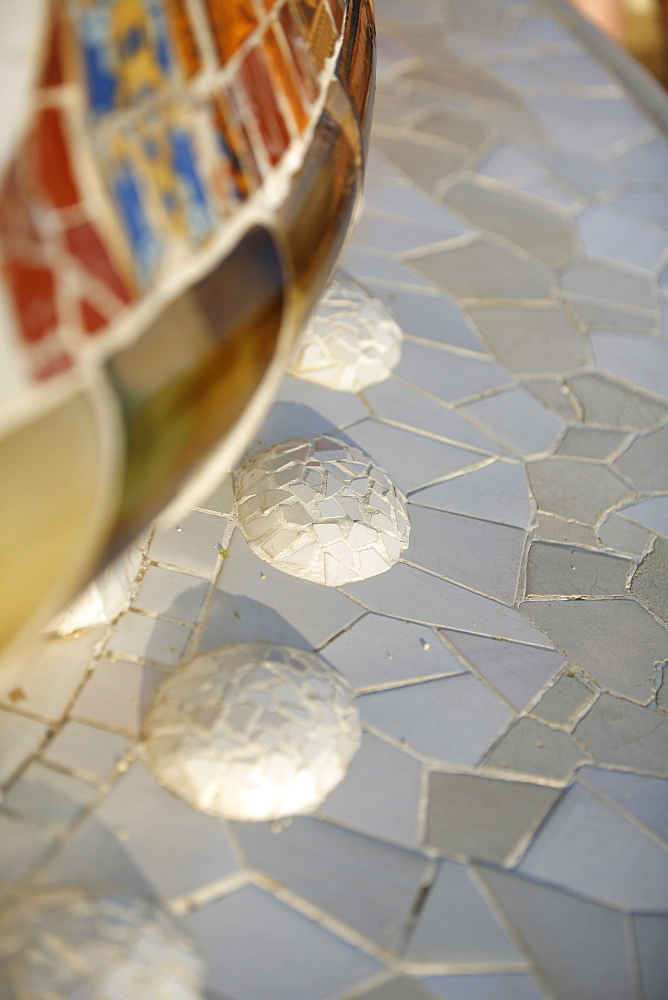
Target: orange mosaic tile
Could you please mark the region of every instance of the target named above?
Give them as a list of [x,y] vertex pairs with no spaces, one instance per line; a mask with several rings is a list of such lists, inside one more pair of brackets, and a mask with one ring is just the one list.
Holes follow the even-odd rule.
[[286,57],[282,32],[279,26],[273,26],[265,33],[262,40],[263,49],[272,73],[275,82],[287,101],[294,121],[298,131],[302,132],[308,122],[308,116],[294,76],[294,64]]
[[252,0],[228,0],[224,5],[218,0],[205,0],[214,40],[221,63],[226,63],[259,24],[258,15]]
[[315,101],[319,93],[316,68],[305,37],[301,24],[291,4],[287,2],[280,11],[279,21],[292,57],[293,63],[299,75],[302,86],[307,97],[310,102]]
[[168,0],[166,7],[167,16],[179,61],[186,79],[190,79],[201,69],[202,63],[201,56],[188,10],[186,0]]
[[262,54],[255,49],[251,49],[246,55],[239,72],[239,79],[242,86],[237,89],[242,95],[256,121],[271,167],[276,165],[289,144],[289,134],[277,103],[272,84]]

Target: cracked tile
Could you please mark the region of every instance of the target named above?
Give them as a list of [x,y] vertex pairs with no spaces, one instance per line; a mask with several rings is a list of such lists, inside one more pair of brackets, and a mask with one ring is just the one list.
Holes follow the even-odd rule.
[[451,299],[433,289],[408,290],[403,288],[374,285],[372,281],[368,286],[386,304],[405,335],[450,346],[458,347],[480,353],[485,349],[461,308]]
[[[540,881],[555,885],[606,904],[641,912],[664,910],[668,907],[668,868],[666,853],[654,840],[640,832],[636,825],[583,786],[576,784],[568,789],[542,826],[519,867],[519,871]],[[601,850],[601,839],[605,839],[605,851]]]
[[151,612],[186,622],[194,622],[198,617],[208,590],[208,581],[198,577],[157,566],[148,566],[132,605],[134,609]]
[[546,266],[500,244],[478,239],[465,246],[412,259],[412,266],[441,289],[459,299],[544,299],[550,297],[552,289],[552,272]]
[[637,774],[624,771],[615,771],[589,766],[585,766],[578,771],[578,779],[593,787],[668,842],[668,780]]
[[530,485],[539,510],[594,525],[606,511],[631,495],[632,489],[606,467],[588,464],[570,458],[549,458],[527,463],[527,469]]
[[471,674],[463,674],[439,680],[429,681],[383,692],[363,695],[355,700],[363,721],[430,758],[473,767],[512,716],[511,712],[485,684]]
[[630,479],[642,492],[668,491],[668,464],[666,460],[668,453],[668,423],[662,427],[636,438],[621,456],[615,460],[613,467]]
[[582,417],[581,407],[578,401],[567,385],[554,379],[537,379],[527,380],[523,379],[522,383],[526,389],[532,393],[537,399],[563,419],[569,421],[578,420]]
[[668,396],[668,342],[662,339],[634,333],[626,334],[619,332],[592,332],[591,339],[595,360],[599,368],[613,376],[623,379],[657,395]]
[[527,566],[526,596],[549,595],[577,596],[584,595],[624,595],[626,591],[626,581],[629,573],[634,564],[629,560],[607,554],[592,552],[583,549],[535,541],[530,547]]
[[555,674],[564,661],[562,653],[552,648],[526,645],[459,632],[443,630],[444,634],[455,647],[460,650],[482,675],[518,710],[522,710]]
[[597,529],[597,535],[603,545],[622,553],[627,553],[639,557],[643,555],[647,548],[651,535],[648,530],[616,513],[612,513],[607,518]]
[[659,616],[668,626],[668,589],[665,584],[668,579],[668,541],[661,538],[655,538],[651,548],[637,569],[631,581],[631,590],[635,597],[647,608]]
[[563,425],[558,417],[539,402],[521,385],[461,406],[459,410],[494,435],[507,447],[516,454],[524,456],[549,451],[562,431]]
[[48,727],[44,724],[18,714],[0,709],[0,786],[8,781],[17,770],[24,765],[26,761],[36,753],[48,734]]
[[565,519],[558,516],[539,511],[536,517],[536,524],[533,531],[535,537],[544,541],[550,541],[570,545],[584,545],[598,550],[597,536],[592,526],[585,525],[571,519]]
[[625,439],[626,435],[622,432],[580,425],[567,427],[565,436],[556,451],[556,455],[587,458],[594,460],[602,460],[607,458],[616,451]]
[[572,673],[566,672],[551,686],[532,710],[532,714],[542,720],[558,725],[568,725],[572,720],[595,696],[593,691],[579,680]]
[[513,382],[512,376],[490,360],[459,355],[427,346],[406,342],[403,346],[401,359],[395,370],[395,375],[399,378],[445,402],[452,403]]
[[560,307],[550,306],[535,308],[473,308],[469,310],[471,316],[500,362],[512,371],[523,375],[529,373],[571,372],[587,362],[587,346],[586,341]]
[[529,526],[533,514],[526,475],[521,465],[503,461],[497,461],[477,469],[415,492],[411,497],[411,501],[430,507],[524,528]]
[[640,772],[657,773],[668,777],[668,718],[652,706],[643,707],[604,692],[583,719],[577,724],[575,732],[577,737],[589,750],[597,763],[636,769]]
[[525,774],[554,779],[566,778],[584,758],[584,753],[571,737],[563,732],[552,729],[526,716],[518,721],[483,760],[484,766]]
[[404,956],[411,961],[451,962],[480,964],[510,962],[521,960],[521,955],[478,888],[470,872],[465,866],[449,862],[443,862],[418,917]]
[[233,830],[249,865],[265,874],[309,902],[319,907],[383,947],[396,949],[420,888],[427,861],[425,857],[316,819],[296,817],[290,824],[276,833],[266,824],[234,824]]
[[568,385],[584,408],[584,418],[587,423],[604,424],[621,428],[638,429],[652,426],[668,414],[668,406],[646,395],[634,391],[597,373],[579,375],[567,381]]
[[426,844],[448,855],[461,855],[502,865],[510,859],[523,840],[531,835],[561,794],[558,790],[526,782],[510,781],[467,775],[431,772],[429,782],[429,799]]

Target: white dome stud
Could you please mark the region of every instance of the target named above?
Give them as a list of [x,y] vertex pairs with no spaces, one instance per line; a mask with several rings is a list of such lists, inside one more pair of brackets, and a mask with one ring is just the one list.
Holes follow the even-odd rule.
[[339,391],[358,392],[389,377],[401,358],[402,331],[380,299],[374,296],[343,271],[338,271],[325,292],[298,343],[290,371],[296,377]]
[[316,654],[295,648],[264,643],[234,643],[196,658],[160,686],[144,727],[144,759],[159,783],[202,812],[237,821],[266,821],[314,811],[343,778],[361,743],[360,723],[351,688],[345,678]]
[[255,455],[237,477],[236,502],[240,528],[253,552],[276,569],[296,577],[333,587],[364,580],[389,570],[408,545],[410,526],[404,498],[383,470],[374,464],[371,458],[354,446],[329,436],[283,442]]
[[29,891],[0,912],[0,994],[21,1000],[92,1000],[108,1000],[112,997],[147,998],[154,1000],[200,1000],[203,975],[203,963],[193,944],[164,912],[147,902],[108,895],[100,896],[76,887],[57,887]]

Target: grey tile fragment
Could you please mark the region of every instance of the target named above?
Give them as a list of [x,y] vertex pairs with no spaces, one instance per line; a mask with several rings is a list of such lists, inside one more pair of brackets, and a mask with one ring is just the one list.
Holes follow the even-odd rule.
[[357,1000],[433,1000],[434,994],[421,986],[416,980],[402,976],[359,995]]
[[321,655],[346,676],[354,689],[361,689],[388,686],[407,681],[464,672],[465,668],[452,652],[430,628],[372,614],[367,614],[319,651]]
[[448,64],[444,59],[440,66],[430,63],[405,75],[406,79],[418,85],[423,84],[425,92],[433,93],[436,87],[440,96],[448,99],[450,95],[458,101],[476,99],[500,105],[513,107],[519,105],[519,99],[511,88],[507,87],[491,74],[462,62]]
[[668,658],[668,632],[632,598],[589,600],[579,599],[524,602],[521,606],[523,611],[545,631],[570,659],[596,680],[602,687],[614,693],[646,702],[652,695],[655,676],[655,664]]
[[426,977],[423,981],[435,996],[444,1000],[547,1000],[547,995],[538,984],[529,975],[518,973],[455,975]]
[[232,511],[234,503],[234,495],[233,482],[231,474],[226,474],[221,480],[219,484],[210,495],[199,503],[198,506],[215,513],[219,513],[225,515],[229,515]]
[[580,457],[595,460],[604,460],[617,450],[626,437],[623,432],[580,425],[568,427],[562,441],[555,453],[573,457]]
[[407,219],[368,210],[362,213],[355,225],[354,237],[357,244],[373,249],[397,254],[401,254],[457,237],[467,230],[455,219],[450,227],[432,225],[424,222],[412,222]]
[[316,923],[253,886],[248,886],[191,913],[184,920],[186,930],[195,938],[207,962],[208,984],[215,989],[221,983],[235,1000],[323,1000],[347,990],[380,968],[377,962],[331,934]]
[[[668,906],[668,865],[665,851],[651,838],[642,834],[636,825],[588,789],[576,783],[564,795],[542,826],[519,867],[519,871],[540,881],[552,884],[606,904],[642,912],[666,910]],[[604,841],[606,850],[600,849]]]
[[538,511],[536,518],[536,525],[534,529],[535,537],[545,541],[549,541],[571,545],[582,545],[597,549],[598,545],[596,534],[592,526],[582,524],[574,520],[565,519],[558,516]]
[[72,720],[65,724],[59,732],[50,742],[42,757],[46,761],[67,769],[89,780],[104,781],[110,776],[129,749],[129,741],[122,735],[106,731]]
[[668,407],[660,401],[631,389],[600,374],[593,373],[580,375],[568,380],[568,385],[584,408],[584,420],[589,423],[609,425],[615,427],[631,429],[649,427],[655,424],[668,413]]
[[631,975],[627,967],[624,918],[622,914],[596,904],[575,898],[559,890],[545,887],[527,879],[489,869],[481,870],[482,876],[521,935],[555,997],[559,1000],[601,1000],[628,1000],[633,994]]
[[467,673],[357,697],[356,704],[363,720],[387,735],[432,759],[470,766],[475,765],[512,716],[511,712],[485,684],[471,674]]
[[532,833],[559,797],[559,790],[525,782],[510,781],[458,774],[432,772],[430,776],[426,844],[447,855],[462,855],[502,865],[510,859],[522,841]]
[[406,959],[417,961],[472,963],[497,963],[521,960],[521,955],[480,892],[469,870],[465,866],[444,861],[415,923],[414,930],[405,952]]
[[248,864],[382,946],[392,949],[396,947],[421,885],[426,866],[425,857],[316,819],[296,817],[290,825],[275,833],[264,823],[235,824],[233,830]]
[[407,342],[403,344],[402,357],[395,369],[395,376],[445,402],[453,403],[505,385],[512,384],[513,378],[491,360],[466,356],[448,352],[438,348]]
[[209,575],[216,569],[219,558],[218,546],[226,525],[225,521],[213,514],[200,511],[195,511],[184,517],[173,527],[156,532],[149,548],[149,557],[153,561],[204,574]]
[[632,489],[606,467],[582,462],[574,459],[558,457],[528,462],[527,467],[530,486],[539,509],[568,519],[572,518],[581,522],[594,525],[606,511],[632,495]]
[[462,168],[471,156],[467,151],[431,138],[423,137],[418,131],[405,133],[395,139],[376,134],[375,145],[417,185],[427,192],[432,192],[437,182],[452,173]]
[[593,787],[668,842],[668,782],[664,779],[622,771],[617,771],[589,766],[585,766],[579,770],[577,779]]
[[0,812],[0,842],[2,846],[0,853],[0,878],[10,883],[19,882],[33,872],[56,843],[56,839],[52,833],[26,820]]
[[572,672],[566,671],[542,697],[538,703],[532,710],[533,715],[545,721],[555,724],[568,725],[575,716],[579,714],[594,697],[593,691],[574,676]]
[[633,564],[630,560],[611,555],[593,552],[571,546],[556,545],[545,542],[534,542],[529,549],[526,576],[526,596],[554,595],[575,596],[625,595],[626,591],[626,581]]
[[123,656],[132,656],[151,661],[167,666],[176,666],[181,661],[192,632],[191,625],[167,621],[160,618],[153,618],[131,610],[119,619],[109,640],[108,647],[110,652]]
[[597,763],[632,768],[640,772],[668,776],[668,718],[652,706],[643,707],[604,692],[576,727],[575,735],[589,750]]
[[617,201],[620,206],[648,222],[668,230],[668,199],[665,184],[661,186],[642,188],[638,187],[630,192],[620,196]]
[[563,419],[569,421],[582,419],[582,407],[568,386],[559,381],[550,379],[523,380],[523,385],[540,401]]
[[644,270],[653,271],[664,255],[668,246],[666,235],[648,225],[644,225],[630,215],[616,208],[614,204],[603,206],[598,205],[588,208],[578,216],[577,223],[581,238],[585,247],[591,254]]
[[503,139],[476,165],[476,175],[506,182],[545,176],[547,172],[545,166],[541,163],[526,149]]
[[665,181],[668,176],[668,146],[664,136],[659,136],[613,159],[614,164],[635,182]]
[[626,553],[639,557],[643,555],[647,548],[651,535],[648,530],[616,513],[612,513],[597,529],[597,535],[603,545],[619,552]]
[[4,801],[8,808],[25,818],[58,832],[65,832],[91,802],[96,794],[95,789],[88,783],[74,776],[62,773],[44,765],[38,761],[33,761],[6,793]]
[[563,732],[552,729],[533,719],[526,717],[518,721],[483,760],[483,765],[498,769],[547,778],[560,779],[568,776],[585,756],[583,752],[570,736]]
[[131,736],[138,736],[144,716],[148,712],[155,689],[165,675],[159,669],[122,660],[111,661],[102,659],[82,689],[71,710],[71,716],[84,722],[125,733]]
[[527,200],[502,191],[491,189],[474,181],[463,181],[450,188],[444,196],[444,203],[475,225],[499,236],[540,260],[547,265],[556,268],[566,266],[578,247],[578,242],[575,228],[571,220]]
[[636,571],[631,582],[631,591],[644,606],[662,618],[668,626],[668,540],[661,538],[655,538],[651,548]]
[[528,98],[528,104],[540,117],[557,144],[564,151],[571,154],[597,156],[608,151],[614,152],[617,144],[624,140],[630,142],[634,139],[640,139],[647,131],[647,122],[642,112],[625,96],[619,97],[582,100],[581,96],[542,96]]
[[538,402],[523,386],[514,387],[461,406],[460,411],[500,440],[502,444],[517,454],[523,456],[545,452],[551,449],[563,427],[561,420],[551,411]]
[[362,831],[411,848],[418,846],[418,813],[421,796],[422,764],[416,759],[368,732],[362,732],[362,745],[343,780],[320,807],[319,814],[344,823]]
[[628,308],[620,303],[609,305],[599,300],[590,300],[580,296],[565,293],[564,298],[582,323],[593,329],[628,331],[653,334],[656,330],[658,318],[656,312],[648,309]]
[[[422,222],[432,225],[444,226],[450,228],[454,225],[466,230],[465,224],[445,208],[407,182],[387,182],[371,184],[365,192],[365,204],[370,208],[391,215],[402,217],[415,222]],[[417,283],[422,283],[416,274]]]
[[663,534],[668,534],[668,497],[661,496],[647,499],[623,508],[619,513],[653,531]]
[[133,608],[154,613],[186,622],[193,622],[197,619],[208,590],[208,582],[198,577],[157,566],[148,566],[133,602]]
[[439,575],[509,604],[514,603],[517,590],[518,574],[524,546],[525,534],[521,529],[514,527],[412,504],[408,507],[412,533],[408,550],[403,554],[406,560]]
[[644,1000],[663,1000],[668,974],[668,951],[665,946],[668,936],[668,917],[656,915],[636,915],[633,920],[640,965],[640,971],[644,996]]
[[368,286],[388,307],[406,335],[451,346],[459,347],[481,353],[485,348],[464,313],[453,300],[433,289],[410,290],[402,288],[375,285],[371,282]]
[[608,86],[615,82],[609,73],[588,54],[567,52],[546,54],[536,59],[530,59],[509,63],[495,63],[494,72],[506,82],[516,87],[535,86],[548,87],[555,86],[562,87],[565,83],[570,87]]
[[15,772],[31,757],[35,754],[48,733],[48,726],[30,718],[11,712],[0,709],[0,784],[7,782]]
[[553,373],[571,372],[587,362],[587,343],[562,309],[555,306],[532,308],[513,308],[472,308],[469,313],[499,361],[512,371],[519,374],[536,373]]
[[600,159],[588,158],[556,150],[545,145],[531,150],[534,156],[553,171],[557,175],[582,194],[588,196],[602,193],[620,184],[620,177],[618,173]]
[[645,492],[668,491],[668,423],[662,427],[638,437],[614,463],[614,467],[636,484],[640,491]]
[[489,140],[493,133],[484,119],[473,114],[459,112],[455,109],[446,107],[436,107],[429,110],[415,119],[414,127],[420,130],[439,137],[451,143],[455,143],[475,152]]
[[525,528],[529,526],[532,514],[532,508],[526,475],[522,465],[504,461],[496,461],[482,467],[415,492],[411,498],[415,503],[500,523]]
[[518,710],[522,710],[555,674],[563,662],[563,653],[552,648],[548,649],[458,632],[444,630],[443,634],[459,649],[482,675]]
[[368,412],[359,398],[353,395],[323,388],[288,375],[284,377],[277,398],[256,438],[249,447],[249,454],[287,440],[331,432],[337,428],[365,417]]
[[614,304],[627,309],[631,308],[653,310],[656,305],[656,294],[655,283],[651,278],[611,264],[586,260],[572,265],[564,271],[562,278],[562,287],[565,292],[591,300],[599,300],[610,305]]
[[647,391],[664,397],[668,396],[668,343],[665,339],[634,333],[612,332],[592,332],[591,339],[595,361],[599,368],[614,376],[632,383]]
[[413,259],[412,266],[438,287],[460,299],[544,299],[550,297],[552,289],[552,273],[545,265],[528,259],[523,255],[499,243],[478,239],[463,247],[439,252]]

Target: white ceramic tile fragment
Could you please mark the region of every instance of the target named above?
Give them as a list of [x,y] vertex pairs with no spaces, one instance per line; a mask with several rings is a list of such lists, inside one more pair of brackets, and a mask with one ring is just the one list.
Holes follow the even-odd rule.
[[544,721],[557,725],[569,726],[574,717],[582,712],[594,699],[595,695],[594,691],[580,680],[573,672],[567,669],[546,692],[532,711],[532,715]]
[[558,515],[567,519],[574,519],[586,524],[595,525],[605,512],[633,495],[633,489],[607,467],[591,464],[586,464],[574,459],[557,457],[540,460],[530,461],[527,466],[529,483],[539,510]]
[[110,732],[70,719],[49,743],[47,749],[42,755],[42,759],[90,780],[104,781],[109,778],[128,750],[130,745],[128,740],[120,734]]
[[488,974],[479,974],[439,976],[426,977],[423,981],[433,995],[444,1000],[546,1000],[547,995],[539,984],[527,974],[515,973],[492,973]]
[[48,853],[57,843],[55,834],[29,820],[0,812],[0,840],[2,844],[2,852],[0,852],[0,877],[8,883],[17,883],[31,875],[37,866],[41,864]]
[[453,403],[495,388],[513,383],[512,377],[490,360],[466,356],[417,343],[409,343],[404,346],[402,359],[395,369],[397,377],[445,402]]
[[568,381],[568,385],[583,407],[585,423],[608,425],[617,428],[643,428],[653,426],[668,413],[668,407],[661,401],[655,398],[638,392],[599,373],[581,374]]
[[561,420],[552,412],[540,403],[521,385],[462,405],[460,409],[464,414],[516,454],[524,456],[550,451],[563,427]]
[[550,305],[530,309],[511,306],[505,308],[493,307],[475,307],[469,310],[474,321],[500,362],[516,374],[569,372],[583,365],[587,358],[587,342],[564,309]]
[[131,736],[137,735],[155,689],[164,675],[154,667],[123,660],[102,659],[89,679],[81,690],[71,709],[72,717],[88,724],[121,732]]
[[208,590],[208,581],[196,576],[157,566],[149,566],[143,577],[136,596],[133,601],[133,609],[146,611],[187,622],[193,622],[197,619]]
[[591,337],[595,360],[600,369],[650,392],[664,396],[668,396],[668,344],[665,340],[633,334],[593,332]]
[[108,644],[109,651],[120,656],[129,656],[147,660],[166,666],[176,666],[180,661],[186,649],[192,630],[189,624],[173,622],[160,618],[153,618],[134,611],[130,611],[119,619]]
[[668,534],[668,497],[657,496],[620,508],[619,514],[651,530],[663,534]]
[[4,784],[37,750],[47,735],[49,729],[45,724],[19,714],[0,709],[0,783]]
[[639,436],[614,462],[614,468],[636,485],[639,491],[646,493],[664,491],[668,491],[668,472],[665,461],[668,454],[668,424]]
[[209,575],[214,571],[218,563],[220,541],[224,533],[227,522],[213,514],[202,511],[195,511],[183,517],[173,526],[156,531],[148,552],[149,558],[154,561],[198,573]]
[[10,787],[5,795],[4,802],[15,813],[31,821],[62,834],[74,823],[91,802],[96,794],[94,788],[87,782],[77,777],[60,772],[37,761],[33,761]]
[[480,353],[484,348],[472,325],[461,308],[450,298],[434,289],[427,288],[416,290],[371,284],[370,288],[384,301],[406,336],[426,341],[433,341],[444,345],[462,348]]
[[668,926],[668,918],[664,915],[638,915],[633,918],[633,922],[643,990],[646,1000],[661,1000],[661,995],[665,990],[667,968],[665,943]]
[[550,296],[552,289],[552,273],[544,264],[529,259],[524,255],[500,243],[479,239],[466,246],[427,255],[412,260],[412,266],[439,288],[459,300],[500,299],[544,299]]

